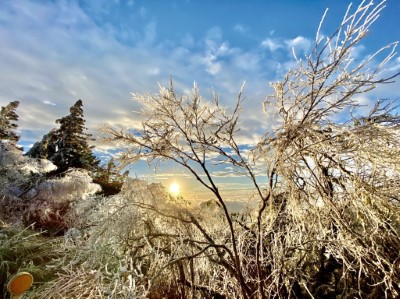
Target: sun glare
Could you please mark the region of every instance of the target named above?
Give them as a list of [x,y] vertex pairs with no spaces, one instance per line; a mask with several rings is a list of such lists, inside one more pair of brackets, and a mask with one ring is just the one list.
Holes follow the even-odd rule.
[[179,184],[175,182],[176,183],[173,183],[171,184],[169,189],[170,193],[175,194],[173,195],[178,195],[180,190],[180,188]]

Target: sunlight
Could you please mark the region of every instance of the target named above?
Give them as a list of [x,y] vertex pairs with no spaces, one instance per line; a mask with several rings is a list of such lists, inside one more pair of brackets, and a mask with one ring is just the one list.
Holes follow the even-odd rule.
[[173,195],[178,195],[180,190],[180,187],[178,183],[175,182],[171,184],[169,189],[170,193],[175,194]]

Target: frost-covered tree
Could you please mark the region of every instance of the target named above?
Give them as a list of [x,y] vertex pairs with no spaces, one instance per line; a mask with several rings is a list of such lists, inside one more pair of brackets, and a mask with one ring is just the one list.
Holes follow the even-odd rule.
[[19,136],[13,131],[19,126],[14,122],[18,121],[18,116],[16,112],[14,111],[18,108],[19,102],[20,101],[13,101],[8,104],[8,105],[1,107],[0,116],[0,140],[9,140],[15,143],[19,140]]
[[91,138],[90,134],[85,133],[85,121],[82,107],[83,105],[82,100],[78,100],[70,109],[70,114],[57,120],[56,123],[60,123],[60,127],[57,132],[56,153],[50,158],[62,171],[72,167],[77,168],[81,168],[91,170],[98,166],[99,160],[93,155],[91,146],[89,146],[88,142]]
[[[243,152],[237,137],[241,107],[241,92],[233,109],[222,108],[216,96],[211,103],[203,103],[196,85],[189,97],[178,96],[172,85],[168,88],[161,87],[158,95],[133,95],[142,105],[146,120],[142,124],[142,129],[125,131],[106,127],[110,140],[125,147],[125,154],[120,156],[122,163],[134,163],[144,158],[151,162],[172,161],[185,168],[206,188],[212,192],[221,208],[220,220],[223,230],[216,221],[213,226],[190,213],[166,211],[156,205],[138,205],[167,221],[180,223],[180,230],[150,220],[142,233],[145,237],[131,246],[148,245],[148,254],[155,253],[153,266],[179,278],[181,295],[187,292],[195,293],[207,290],[217,296],[233,298],[310,298],[360,297],[383,298],[400,296],[399,248],[400,244],[399,163],[400,152],[399,135],[400,118],[393,103],[378,101],[369,114],[355,118],[352,113],[358,106],[356,96],[374,89],[377,85],[391,82],[398,74],[383,75],[384,66],[395,56],[397,43],[393,43],[362,59],[354,57],[354,50],[366,36],[370,27],[378,17],[384,6],[384,0],[376,5],[371,1],[363,1],[354,11],[350,5],[337,31],[329,36],[321,36],[319,26],[312,52],[303,59],[296,58],[298,66],[289,71],[282,81],[273,84],[275,91],[265,102],[265,107],[271,120],[278,120],[276,126],[265,134],[249,156]],[[227,208],[227,200],[222,194],[210,167],[212,159],[220,164],[227,164],[251,180],[259,206],[247,215],[231,215]],[[261,163],[268,180],[262,186],[257,176]],[[210,271],[206,279],[200,269],[207,263]]]
[[44,135],[41,141],[35,143],[32,147],[27,153],[28,156],[44,159],[48,159],[51,160],[51,158],[55,155],[57,147],[57,129],[52,129],[48,134]]
[[78,100],[70,109],[70,114],[55,121],[61,126],[57,129],[54,129],[49,133],[43,137],[42,141],[35,144],[30,151],[28,151],[27,155],[34,157],[46,158],[53,162],[58,168],[59,173],[70,168],[80,168],[92,171],[98,168],[99,161],[92,152],[93,147],[88,143],[92,136],[84,131],[86,130],[84,116],[82,108],[83,104],[82,100]]
[[124,181],[126,177],[125,175],[121,175],[121,173],[118,167],[115,163],[114,158],[111,158],[105,165],[101,165],[94,174],[94,182],[101,185],[103,190],[104,195],[112,195],[116,194],[120,191]]

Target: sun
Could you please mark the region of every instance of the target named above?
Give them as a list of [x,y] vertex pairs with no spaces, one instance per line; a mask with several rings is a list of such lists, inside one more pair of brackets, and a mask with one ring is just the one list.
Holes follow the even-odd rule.
[[180,190],[180,187],[178,183],[175,182],[171,184],[169,188],[170,193],[175,194],[173,195],[178,195]]

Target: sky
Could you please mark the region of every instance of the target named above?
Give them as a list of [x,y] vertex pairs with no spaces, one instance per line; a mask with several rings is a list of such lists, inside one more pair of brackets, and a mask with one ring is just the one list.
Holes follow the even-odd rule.
[[[287,70],[294,66],[293,47],[300,58],[310,51],[316,31],[325,9],[329,9],[321,34],[330,34],[337,28],[350,2],[341,0],[287,0],[283,1],[241,0],[174,0],[98,0],[94,1],[60,0],[46,1],[0,0],[0,106],[5,106],[11,101],[18,100],[20,144],[26,149],[57,125],[54,120],[69,114],[69,108],[79,99],[83,100],[87,127],[96,135],[95,128],[104,123],[131,128],[140,125],[140,120],[134,112],[137,108],[131,98],[131,93],[156,93],[159,85],[168,86],[169,78],[173,78],[176,89],[184,94],[189,93],[196,81],[205,99],[214,90],[219,96],[225,106],[233,106],[241,86],[245,80],[243,112],[241,124],[240,143],[249,148],[256,143],[259,137],[272,124],[262,108],[263,101],[272,90],[268,83],[282,79]],[[357,56],[363,57],[391,42],[400,40],[400,0],[388,0],[380,18],[372,27],[369,35],[357,50]],[[142,162],[132,167],[131,175],[168,184],[179,180],[183,194],[188,198],[207,198],[208,194],[181,169],[167,162],[156,172]],[[235,176],[229,168],[214,168],[213,175],[232,201],[249,195],[248,182]],[[400,85],[397,81],[361,97],[360,102],[370,104],[379,97],[399,99]],[[110,147],[97,146],[97,154],[106,161],[111,155]],[[398,54],[389,65],[390,72],[400,71],[400,59]],[[361,2],[354,1],[354,7]]]

